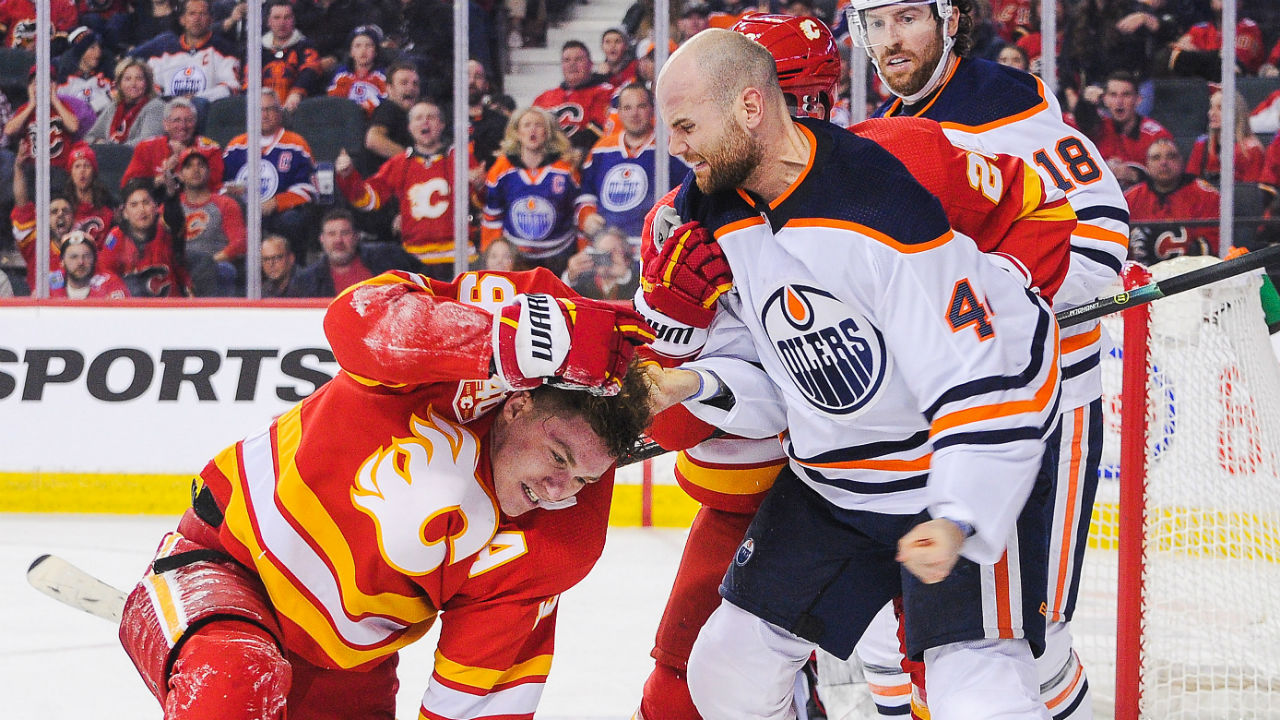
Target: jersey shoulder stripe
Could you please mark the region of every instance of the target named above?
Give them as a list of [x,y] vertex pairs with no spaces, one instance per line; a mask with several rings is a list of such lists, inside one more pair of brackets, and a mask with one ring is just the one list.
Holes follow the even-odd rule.
[[674,205],[682,218],[699,220],[719,237],[726,226],[767,216],[776,233],[785,227],[822,227],[860,232],[898,250],[920,251],[951,238],[951,229],[939,201],[914,179],[898,159],[877,144],[824,121],[802,119],[798,122],[814,144],[811,161],[797,184],[772,207],[738,189],[705,195],[697,187],[691,172],[687,175]]
[[[962,58],[935,97],[922,109],[913,113],[918,116],[944,119],[944,126],[976,132],[998,125],[1005,125],[1031,116],[1048,108],[1044,86],[1035,76],[982,59]],[[881,106],[876,114],[892,116],[903,113],[901,99],[894,99]],[[983,98],[983,102],[972,102],[975,97]]]

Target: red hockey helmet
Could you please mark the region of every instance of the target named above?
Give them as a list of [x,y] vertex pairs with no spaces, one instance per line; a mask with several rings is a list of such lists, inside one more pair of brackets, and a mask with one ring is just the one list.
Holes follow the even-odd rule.
[[833,103],[833,90],[839,78],[841,66],[837,47],[830,29],[822,22],[814,18],[778,14],[750,13],[740,19],[731,29],[758,42],[768,50],[775,60],[780,85],[784,93],[794,98],[797,114],[826,120]]

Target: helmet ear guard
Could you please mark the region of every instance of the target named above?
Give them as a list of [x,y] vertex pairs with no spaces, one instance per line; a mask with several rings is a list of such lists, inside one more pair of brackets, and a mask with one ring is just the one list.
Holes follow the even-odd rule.
[[763,13],[747,13],[731,29],[761,44],[774,57],[779,84],[789,103],[795,107],[793,114],[826,119],[832,106],[833,91],[841,73],[840,61],[837,47],[830,29],[816,18]]

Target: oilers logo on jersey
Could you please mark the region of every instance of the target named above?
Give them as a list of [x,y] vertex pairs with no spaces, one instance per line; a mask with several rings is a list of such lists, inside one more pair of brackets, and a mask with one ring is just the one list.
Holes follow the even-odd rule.
[[173,74],[170,78],[166,94],[170,96],[185,96],[194,95],[204,91],[208,86],[208,79],[203,69],[189,64]]
[[554,226],[557,217],[555,209],[546,198],[536,195],[529,195],[512,205],[511,212],[511,222],[520,237],[530,240],[542,240],[549,236]]
[[633,209],[649,197],[648,177],[639,165],[632,163],[621,163],[610,169],[606,174],[601,184],[599,198],[601,205],[607,210],[613,212],[623,212]]
[[[275,196],[279,188],[279,174],[274,164],[269,162],[259,162],[260,173],[259,180],[261,198],[265,200]],[[246,164],[236,173],[235,182],[242,186],[247,186],[248,174],[248,165]]]
[[826,291],[804,285],[785,285],[773,293],[762,307],[761,322],[779,357],[801,393],[813,406],[827,413],[847,415],[865,408],[876,398],[886,375],[889,361],[883,335],[867,321]]
[[754,553],[754,539],[748,536],[740,545],[735,555],[734,562],[739,566],[744,566],[751,558]]

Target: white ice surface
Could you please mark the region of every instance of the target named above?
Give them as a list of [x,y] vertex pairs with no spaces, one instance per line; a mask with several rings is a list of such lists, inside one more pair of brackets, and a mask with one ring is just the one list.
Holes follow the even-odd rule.
[[[24,577],[31,560],[43,553],[57,554],[119,588],[132,588],[164,532],[176,525],[176,517],[0,514],[0,687],[0,717],[9,720],[69,720],[92,717],[158,720],[162,713],[117,642],[114,625],[62,605],[30,588]],[[613,528],[602,558],[591,575],[561,599],[556,659],[537,717],[548,720],[625,719],[633,712],[653,661],[648,656],[658,620],[683,547],[685,530]],[[431,669],[434,633],[401,653],[398,718],[416,718],[418,703]]]

